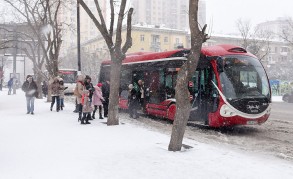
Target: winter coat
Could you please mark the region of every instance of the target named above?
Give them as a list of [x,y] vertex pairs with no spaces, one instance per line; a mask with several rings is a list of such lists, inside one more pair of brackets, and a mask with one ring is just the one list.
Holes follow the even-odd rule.
[[46,82],[43,82],[42,89],[43,94],[47,95],[48,93],[48,87]]
[[83,84],[84,78],[84,76],[82,75],[78,75],[77,80],[76,86],[74,91],[74,95],[75,95],[77,100],[77,104],[81,104],[81,101],[84,88],[84,82]]
[[51,96],[60,96],[60,86],[59,81],[55,81],[51,84],[50,89],[51,87]]
[[59,94],[60,98],[60,99],[64,99],[64,94],[65,86],[61,84],[60,83],[60,88],[59,92],[60,96]]
[[11,78],[8,82],[7,84],[8,88],[12,88],[13,84],[13,78]]
[[85,80],[84,85],[85,89],[89,91],[89,98],[92,99],[93,94],[95,90],[95,89],[92,83],[88,82]]
[[82,112],[85,113],[90,113],[94,110],[93,109],[92,105],[90,101],[89,94],[88,90],[84,90],[82,96],[82,98],[81,102],[83,107],[82,108]]
[[110,86],[106,81],[104,84],[103,82],[102,89],[102,93],[106,103],[109,103],[110,90]]
[[93,105],[97,105],[98,106],[102,105],[102,101],[104,101],[104,98],[103,98],[101,89],[97,86],[93,87],[95,88],[95,90],[93,94],[93,99],[92,97],[93,101],[92,99],[93,103]]
[[133,88],[129,91],[128,102],[129,109],[139,109],[140,105],[138,97],[137,98],[138,94],[136,93],[138,93],[135,88]]
[[28,80],[27,80],[23,83],[22,88],[22,89],[25,93],[25,96],[28,97],[37,97],[38,95],[37,85],[33,80],[30,84]]

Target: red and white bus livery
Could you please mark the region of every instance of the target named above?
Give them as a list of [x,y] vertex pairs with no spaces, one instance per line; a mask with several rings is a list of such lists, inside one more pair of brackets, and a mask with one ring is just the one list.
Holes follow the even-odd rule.
[[[216,127],[240,125],[250,125],[263,123],[269,118],[271,107],[271,92],[269,82],[265,71],[259,60],[253,55],[249,53],[243,48],[231,45],[218,45],[202,48],[198,66],[188,86],[191,97],[191,103],[192,107],[189,120],[201,122],[212,127]],[[122,64],[120,91],[119,107],[123,109],[127,109],[128,85],[141,79],[144,81],[145,91],[145,113],[148,114],[174,120],[176,110],[175,89],[177,74],[182,64],[186,62],[186,58],[190,50],[182,49],[177,50],[162,52],[140,52],[127,55]],[[100,81],[104,81],[109,77],[111,61],[104,61],[101,66],[100,77]]]

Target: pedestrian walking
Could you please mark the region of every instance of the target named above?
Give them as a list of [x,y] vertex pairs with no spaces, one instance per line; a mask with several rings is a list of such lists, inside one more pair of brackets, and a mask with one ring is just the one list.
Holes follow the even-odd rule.
[[98,83],[97,86],[93,87],[95,88],[95,90],[93,94],[93,100],[94,110],[92,116],[93,119],[95,119],[95,114],[97,110],[98,107],[99,109],[99,119],[103,119],[102,114],[102,101],[104,101],[104,99],[102,95],[102,89],[101,91],[102,83]]
[[22,87],[22,89],[25,93],[27,105],[27,114],[34,114],[34,103],[35,97],[39,96],[38,95],[38,90],[37,85],[33,79],[34,78],[30,75],[27,75],[26,80],[23,84]]
[[11,93],[13,86],[13,78],[10,78],[10,79],[7,84],[8,90],[8,95],[11,95]]
[[58,77],[55,77],[53,83],[50,85],[51,93],[52,100],[50,109],[52,112],[53,107],[55,103],[56,100],[56,111],[59,112],[60,108],[59,100],[60,96],[60,86]]

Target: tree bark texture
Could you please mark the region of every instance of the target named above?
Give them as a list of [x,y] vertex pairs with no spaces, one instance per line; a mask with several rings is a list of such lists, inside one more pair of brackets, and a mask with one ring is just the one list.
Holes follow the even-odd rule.
[[110,94],[108,112],[108,117],[107,124],[108,126],[115,125],[119,125],[119,118],[118,113],[119,103],[118,105],[119,99],[119,92],[120,82],[121,66],[122,60],[112,60],[110,76]]
[[168,149],[170,151],[180,151],[182,146],[183,139],[186,127],[190,113],[191,106],[189,97],[190,95],[188,89],[188,83],[191,79],[196,70],[201,51],[202,44],[207,38],[205,32],[206,24],[201,31],[198,26],[198,14],[197,16],[198,8],[198,0],[189,0],[189,22],[191,34],[191,49],[186,62],[182,66],[178,73],[176,87],[175,86],[176,109],[175,119],[173,123],[172,132],[170,141]]

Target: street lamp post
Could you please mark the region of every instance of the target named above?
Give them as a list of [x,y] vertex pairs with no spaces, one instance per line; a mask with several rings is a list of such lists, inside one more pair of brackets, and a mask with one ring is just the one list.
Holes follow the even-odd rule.
[[[13,47],[14,45],[13,60],[13,80],[15,80],[16,76],[16,62],[17,46],[17,39],[16,32],[16,28],[15,26],[14,30],[13,34],[14,32],[13,39],[14,37],[13,45],[14,43]],[[13,94],[16,94],[16,85],[13,85]]]
[[80,5],[79,0],[77,0],[77,52],[78,68],[78,74],[81,74],[81,62],[80,47],[80,7],[79,7]]

